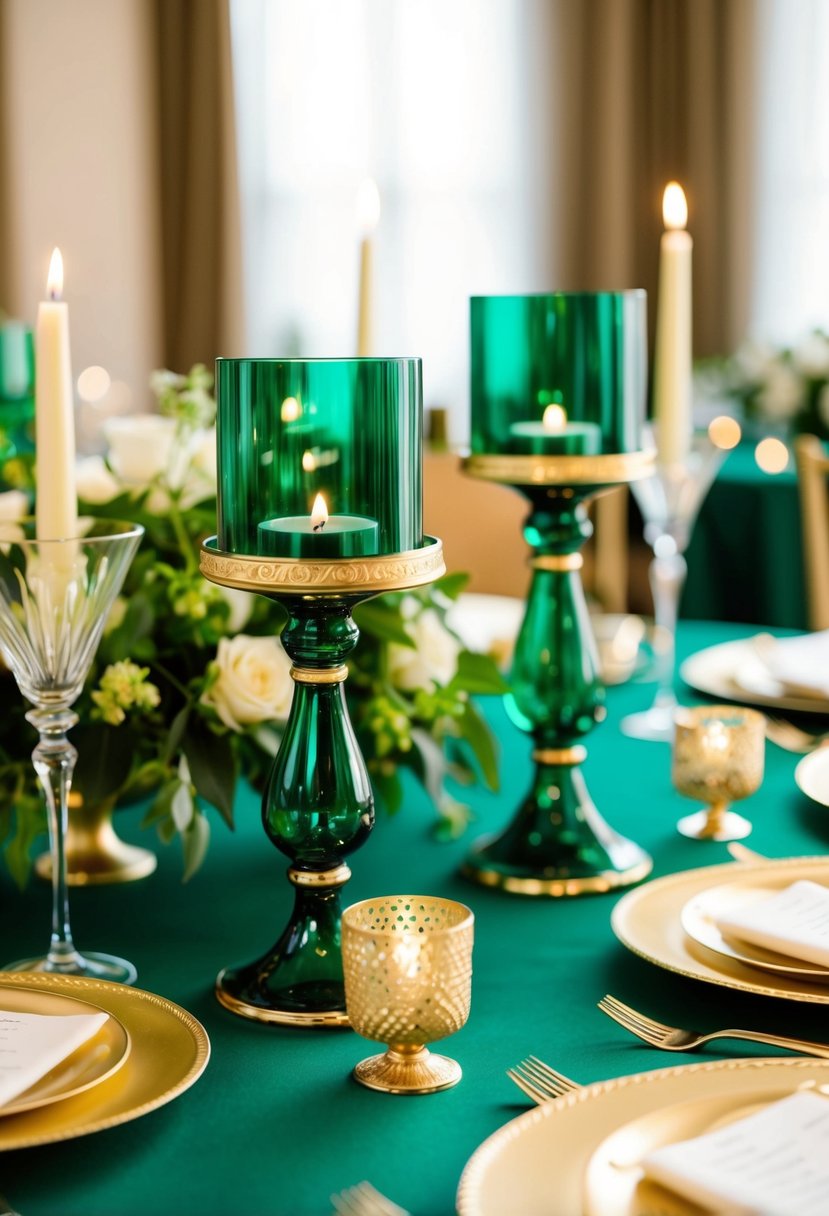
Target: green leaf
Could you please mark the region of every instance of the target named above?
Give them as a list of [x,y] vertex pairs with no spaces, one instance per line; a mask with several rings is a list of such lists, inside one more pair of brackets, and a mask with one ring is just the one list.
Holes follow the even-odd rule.
[[354,612],[355,621],[361,631],[380,640],[414,648],[414,642],[406,630],[403,619],[398,606],[380,599],[376,599],[360,605]]
[[372,773],[371,779],[375,792],[388,814],[393,815],[399,811],[402,805],[403,797],[403,786],[398,775],[396,771],[388,774],[380,773]]
[[441,746],[428,732],[420,728],[413,728],[411,734],[419,764],[419,775],[426,791],[437,809],[440,805],[444,795],[444,782],[447,775],[447,763]]
[[5,848],[4,853],[7,865],[12,878],[21,890],[25,887],[31,872],[32,864],[30,855],[32,846],[39,835],[42,827],[41,819],[34,811],[34,807],[28,807],[24,804],[18,804],[15,817],[15,831]]
[[470,574],[463,572],[453,572],[445,575],[433,584],[433,590],[441,593],[451,600],[455,600],[460,594],[469,582]]
[[206,816],[198,812],[193,817],[188,828],[181,836],[184,856],[184,870],[182,878],[182,882],[188,882],[201,866],[208,849],[210,838],[210,825]]
[[499,786],[498,759],[495,740],[485,721],[472,702],[468,702],[464,715],[459,720],[459,726],[463,737],[469,744],[481,769],[486,784],[492,791],[497,791]]
[[169,763],[180,747],[188,723],[192,704],[188,702],[176,715],[171,723],[166,744],[163,751],[163,758],[165,762]]
[[461,690],[474,694],[502,694],[507,691],[509,686],[498,670],[493,660],[487,655],[464,650],[459,654],[456,673],[447,688],[451,690]]
[[236,763],[229,736],[212,733],[197,720],[191,717],[183,737],[182,744],[192,779],[198,795],[217,809],[232,830],[234,826],[233,810],[236,776]]
[[73,785],[83,797],[86,804],[95,805],[115,798],[129,780],[134,756],[139,742],[134,730],[128,725],[113,726],[100,722],[76,727],[71,738],[78,751],[78,759],[75,770]]
[[172,800],[180,786],[180,781],[176,778],[164,784],[142,820],[142,829],[164,820],[170,820],[172,811]]

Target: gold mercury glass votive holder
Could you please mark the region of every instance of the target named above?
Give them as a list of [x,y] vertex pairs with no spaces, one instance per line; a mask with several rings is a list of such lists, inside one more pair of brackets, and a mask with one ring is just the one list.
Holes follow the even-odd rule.
[[466,1022],[470,1010],[474,913],[459,902],[432,896],[399,895],[366,900],[350,906],[342,916],[342,950],[347,1014],[353,1028],[363,1037],[388,1044],[388,1051],[362,1060],[352,1072],[356,1080],[370,1088],[395,1094],[425,1094],[447,1089],[461,1080],[462,1070],[455,1060],[430,1052],[426,1045],[458,1031]]
[[682,834],[693,838],[725,841],[741,839],[752,831],[751,822],[728,808],[732,802],[750,796],[760,787],[764,771],[765,735],[763,716],[754,710],[735,706],[703,706],[694,708],[681,708],[676,711],[672,777],[675,788],[683,795],[706,802],[708,808],[680,819],[677,828]]

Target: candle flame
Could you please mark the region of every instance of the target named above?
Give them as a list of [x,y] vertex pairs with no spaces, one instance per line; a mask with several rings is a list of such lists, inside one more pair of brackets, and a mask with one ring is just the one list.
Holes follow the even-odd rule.
[[562,429],[567,423],[567,415],[566,411],[560,404],[552,403],[546,407],[543,414],[542,423],[545,428],[552,431],[557,431]]
[[321,493],[317,493],[312,506],[311,518],[312,528],[314,532],[321,531],[325,526],[328,520],[329,516],[327,505],[325,499]]
[[301,416],[302,409],[297,399],[292,396],[288,396],[283,402],[281,408],[281,420],[284,422],[292,422],[297,420]]
[[356,210],[358,227],[363,237],[368,237],[374,230],[379,222],[381,207],[379,191],[376,182],[369,177],[362,182],[357,193]]
[[52,252],[47,280],[47,294],[51,300],[60,300],[62,295],[64,274],[63,269],[63,259],[59,248],[55,247]]
[[671,181],[666,185],[663,196],[663,221],[666,229],[683,229],[687,227],[688,211],[686,197],[681,185],[675,181]]

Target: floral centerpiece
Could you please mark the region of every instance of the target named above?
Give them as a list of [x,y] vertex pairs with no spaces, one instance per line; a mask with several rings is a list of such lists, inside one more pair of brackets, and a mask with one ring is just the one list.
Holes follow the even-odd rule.
[[[109,419],[103,428],[110,447],[106,457],[91,456],[78,463],[78,493],[83,513],[139,521],[147,533],[104,631],[101,645],[78,707],[81,721],[74,733],[80,754],[74,784],[86,803],[116,803],[141,795],[150,799],[145,825],[155,825],[162,840],[182,839],[185,878],[197,869],[209,844],[211,807],[232,827],[235,789],[240,775],[261,786],[276,751],[291,701],[290,663],[277,637],[285,621],[281,607],[267,599],[213,585],[199,574],[199,544],[216,526],[215,404],[210,373],[199,364],[185,377],[162,370],[151,378],[160,413]],[[446,788],[449,775],[466,784],[481,777],[491,789],[498,785],[495,742],[469,694],[502,692],[504,683],[490,658],[467,651],[446,625],[446,613],[467,579],[452,573],[429,587],[370,600],[354,612],[363,637],[350,665],[349,700],[354,724],[380,804],[394,813],[403,801],[402,769],[410,769],[430,794],[442,831],[454,834],[463,828],[469,811]],[[6,712],[0,734],[0,835],[9,869],[21,883],[28,875],[30,851],[44,824],[29,757],[34,739],[9,673],[0,670]],[[6,481],[18,487],[0,496],[0,516],[18,517],[29,508],[32,463],[18,458],[4,469]]]
[[790,433],[812,433],[829,440],[829,333],[816,329],[795,346],[781,348],[747,340],[729,359],[705,361],[698,366],[696,380],[703,395],[732,398],[739,406],[742,416],[769,429]]

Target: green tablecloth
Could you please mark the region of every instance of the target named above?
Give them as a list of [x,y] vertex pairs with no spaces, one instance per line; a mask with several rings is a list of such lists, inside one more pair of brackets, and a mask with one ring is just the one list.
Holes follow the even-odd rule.
[[756,463],[753,443],[742,443],[727,457],[701,509],[688,554],[688,577],[681,608],[683,618],[749,622],[778,627],[807,628],[801,532],[796,474],[793,453],[786,470],[774,476],[762,471]]
[[[507,721],[499,701],[486,707],[501,740],[504,792],[473,797],[477,823],[467,840],[446,846],[430,838],[431,813],[425,798],[413,791],[397,819],[381,821],[368,845],[353,860],[352,899],[393,892],[438,892],[470,903],[477,915],[472,1013],[467,1027],[444,1046],[465,1068],[461,1085],[440,1095],[405,1099],[368,1092],[348,1079],[352,1065],[375,1048],[348,1031],[293,1031],[248,1023],[221,1010],[212,996],[212,980],[222,964],[248,960],[270,944],[282,927],[291,900],[282,861],[261,833],[256,801],[248,792],[239,799],[235,835],[216,824],[209,861],[187,888],[179,883],[179,857],[167,849],[153,878],[128,887],[79,890],[72,896],[75,930],[80,946],[123,953],[138,965],[140,985],[181,1003],[205,1023],[214,1051],[206,1073],[193,1089],[168,1106],[120,1128],[62,1144],[6,1154],[0,1161],[0,1188],[25,1216],[225,1216],[327,1216],[330,1193],[365,1178],[418,1216],[450,1214],[459,1176],[470,1154],[489,1134],[527,1107],[503,1070],[533,1052],[583,1082],[658,1067],[678,1060],[640,1046],[595,1008],[606,991],[689,1026],[745,1025],[827,1039],[826,1010],[727,992],[653,968],[617,945],[608,923],[615,895],[564,902],[523,900],[472,887],[456,877],[457,866],[474,833],[500,826],[525,790],[529,772],[527,742]],[[650,703],[651,685],[632,684],[610,692],[608,721],[594,733],[586,766],[593,797],[612,823],[652,851],[657,874],[728,860],[724,845],[687,841],[674,831],[675,820],[690,807],[670,790],[668,746],[627,740],[617,731],[620,715]],[[823,852],[829,844],[829,811],[809,803],[792,784],[795,758],[769,745],[764,787],[743,806],[757,826],[750,843],[772,855]],[[1,889],[0,955],[10,959],[44,948],[49,916],[48,890],[37,882],[21,897],[5,879]],[[689,625],[682,628],[681,653],[747,633],[735,626]],[[753,1050],[726,1043],[710,1057]]]

